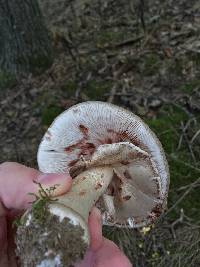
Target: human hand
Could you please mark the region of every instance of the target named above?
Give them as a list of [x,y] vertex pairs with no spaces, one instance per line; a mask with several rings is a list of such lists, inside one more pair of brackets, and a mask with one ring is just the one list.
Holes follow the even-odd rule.
[[15,252],[14,234],[13,221],[16,217],[16,215],[20,215],[23,211],[29,207],[31,202],[34,200],[34,196],[29,195],[28,193],[33,193],[37,194],[39,187],[34,181],[40,183],[44,189],[57,184],[61,185],[54,191],[55,197],[66,192],[70,190],[71,184],[71,176],[64,174],[44,174],[34,169],[26,167],[17,163],[12,163],[8,162],[0,165],[0,267],[17,267],[17,262]]
[[[26,167],[17,163],[7,163],[0,164],[0,267],[17,267],[17,262],[15,254],[14,234],[14,230],[12,226],[13,219],[23,211],[28,208],[30,204],[35,198],[27,193],[31,193],[29,192],[37,194],[39,187],[34,181],[40,183],[44,189],[56,184],[60,185],[54,192],[54,196],[60,195],[70,190],[72,180],[70,176],[66,174],[44,174],[34,169]],[[126,257],[114,243],[102,237],[101,222],[101,216],[99,211],[95,208],[94,208],[91,213],[88,221],[91,238],[91,243],[83,261],[75,266],[78,267],[99,267],[103,266],[106,267],[110,266],[121,267],[130,267],[132,266]]]
[[90,247],[87,252],[85,256],[83,261],[75,266],[76,267],[132,267],[132,265],[128,259],[113,242],[107,239],[102,236],[101,214],[99,210],[97,208],[93,208],[88,221],[91,240],[90,241]]

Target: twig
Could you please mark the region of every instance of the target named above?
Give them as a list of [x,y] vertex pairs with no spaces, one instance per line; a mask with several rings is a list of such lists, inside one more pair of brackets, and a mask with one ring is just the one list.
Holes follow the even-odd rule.
[[[172,101],[167,101],[166,103],[173,105],[173,106],[178,108],[182,110],[184,112],[190,117],[191,117],[191,113],[184,107],[179,104],[175,103],[179,101],[177,100],[180,100],[184,95],[184,97],[188,95],[187,94],[183,95],[183,94],[180,96],[175,98],[174,101],[170,102]],[[196,119],[194,118],[190,118],[194,120]]]
[[193,184],[189,186],[189,187],[183,194],[174,204],[172,207],[170,207],[164,215],[164,216],[168,215],[171,211],[175,209],[180,202],[182,202],[183,199],[194,189],[194,185],[198,183],[199,183],[200,179],[200,176]]
[[194,135],[190,141],[191,145],[200,133],[200,128]]
[[121,42],[112,44],[109,44],[99,47],[99,50],[102,51],[109,49],[119,49],[125,46],[133,45],[134,44],[140,41],[144,38],[144,35],[140,35],[142,36],[138,36],[135,38],[131,38]]
[[108,103],[113,103],[114,99],[114,98],[116,94],[117,87],[115,83],[114,85],[111,89],[110,94],[107,100]]
[[182,164],[198,172],[200,172],[200,168],[194,166],[190,164],[178,159],[173,155],[168,154],[168,158],[169,157],[174,160],[177,161],[177,162]]
[[177,38],[185,36],[184,37],[190,36],[189,35],[191,34],[191,30],[186,30],[188,31],[184,31],[176,33],[175,34],[171,36],[171,40],[177,39]]
[[187,136],[186,132],[189,126],[190,126],[191,120],[192,119],[188,120],[188,121],[184,127],[183,121],[182,123],[181,121],[181,126],[183,131],[183,135],[187,144],[188,148],[190,152],[194,162],[196,163],[196,158],[194,154],[190,143]]
[[25,129],[24,130],[21,135],[21,138],[25,136],[29,131],[32,127],[33,125],[33,123],[35,119],[34,118],[30,118],[30,119],[27,124]]
[[6,105],[10,102],[10,103],[16,98],[20,95],[23,95],[23,93],[26,88],[25,86],[23,87],[18,91],[14,94],[12,95],[9,94],[9,95],[6,99],[1,102],[1,107],[5,106]]
[[184,212],[182,208],[180,211],[180,217],[176,220],[170,225],[170,229],[172,233],[174,239],[176,239],[176,236],[174,228],[178,223],[182,223],[184,218]]
[[114,101],[114,97],[116,93],[117,87],[117,83],[119,79],[124,72],[126,72],[127,68],[127,65],[125,64],[123,65],[122,65],[119,69],[115,71],[114,68],[114,66],[112,66],[113,71],[112,69],[112,71],[114,84],[112,88],[111,89],[109,96],[107,100],[107,102],[112,103]]
[[181,191],[187,189],[189,187],[193,187],[194,188],[200,186],[200,179],[199,177],[196,181],[185,186],[180,187],[177,191]]
[[182,142],[183,138],[183,135],[185,138],[185,134],[187,130],[190,125],[191,121],[191,119],[189,119],[184,127],[182,120],[181,123],[182,133],[180,137],[177,149],[178,151],[181,147]]
[[132,38],[119,43],[114,44],[113,47],[114,48],[119,48],[125,46],[131,45],[136,43],[140,41],[144,38],[144,35],[142,35],[135,38]]
[[[125,92],[127,93],[123,92],[115,92],[116,93],[113,95],[117,96],[133,96],[133,93],[131,93]],[[109,93],[104,93],[106,94],[104,95],[109,97],[111,94],[111,92]]]

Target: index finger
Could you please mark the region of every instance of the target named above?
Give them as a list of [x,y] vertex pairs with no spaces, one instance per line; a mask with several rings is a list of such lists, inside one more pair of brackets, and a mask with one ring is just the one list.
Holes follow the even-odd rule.
[[101,214],[100,210],[95,207],[93,207],[91,211],[90,215],[88,219],[88,223],[90,235],[90,248],[92,251],[96,251],[101,247],[103,242],[102,229],[102,221]]
[[22,210],[27,208],[34,199],[34,196],[29,194],[30,193],[37,194],[40,188],[38,184],[34,183],[35,181],[41,184],[44,189],[46,189],[56,184],[59,185],[53,193],[53,196],[57,196],[69,191],[72,181],[71,177],[67,174],[44,174],[36,170],[17,163],[6,162],[0,165],[0,203],[2,203],[0,206],[0,215],[2,215],[6,208],[7,209]]

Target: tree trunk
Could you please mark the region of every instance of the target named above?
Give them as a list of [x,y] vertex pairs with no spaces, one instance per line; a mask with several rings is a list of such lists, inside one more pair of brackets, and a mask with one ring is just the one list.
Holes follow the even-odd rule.
[[52,62],[52,50],[51,41],[46,28],[44,22],[37,0],[0,0],[0,80],[3,76],[14,75],[30,72],[33,73],[38,73],[48,67]]

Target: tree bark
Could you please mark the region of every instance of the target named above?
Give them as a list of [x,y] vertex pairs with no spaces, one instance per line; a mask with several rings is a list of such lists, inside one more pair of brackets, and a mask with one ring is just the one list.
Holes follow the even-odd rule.
[[15,76],[16,75],[29,72],[34,73],[38,73],[48,67],[52,62],[53,55],[52,50],[51,41],[42,16],[37,0],[0,0],[0,76],[11,74]]

